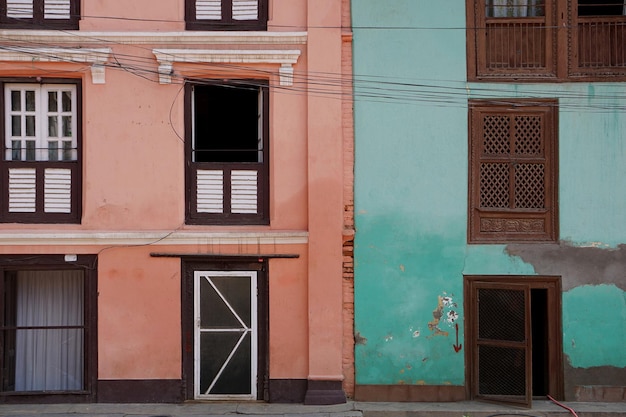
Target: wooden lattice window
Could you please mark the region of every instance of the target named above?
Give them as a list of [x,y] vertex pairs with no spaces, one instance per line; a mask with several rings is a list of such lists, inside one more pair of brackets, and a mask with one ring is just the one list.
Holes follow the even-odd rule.
[[521,241],[555,241],[557,237],[557,171],[556,154],[557,142],[556,125],[557,103],[553,101],[538,102],[516,101],[506,104],[493,104],[479,100],[470,102],[469,223],[469,233],[468,238],[470,243]]

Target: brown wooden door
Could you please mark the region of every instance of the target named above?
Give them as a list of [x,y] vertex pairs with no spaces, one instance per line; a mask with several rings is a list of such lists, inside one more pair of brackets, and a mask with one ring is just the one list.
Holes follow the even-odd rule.
[[532,397],[532,345],[530,323],[530,288],[526,285],[507,283],[483,282],[473,282],[471,293],[471,341],[473,354],[472,363],[473,369],[471,387],[473,398],[521,406],[531,407]]

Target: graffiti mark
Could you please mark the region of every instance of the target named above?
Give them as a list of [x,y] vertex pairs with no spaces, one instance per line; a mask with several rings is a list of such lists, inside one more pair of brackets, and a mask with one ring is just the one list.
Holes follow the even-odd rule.
[[459,330],[458,323],[455,323],[456,338],[456,342],[453,346],[454,350],[458,353],[461,350],[462,346],[463,345],[459,344]]

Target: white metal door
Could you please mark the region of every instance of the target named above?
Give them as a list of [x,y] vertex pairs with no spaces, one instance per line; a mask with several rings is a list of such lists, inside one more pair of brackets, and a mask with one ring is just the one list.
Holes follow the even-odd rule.
[[198,399],[257,399],[257,271],[195,271],[194,276],[194,396]]

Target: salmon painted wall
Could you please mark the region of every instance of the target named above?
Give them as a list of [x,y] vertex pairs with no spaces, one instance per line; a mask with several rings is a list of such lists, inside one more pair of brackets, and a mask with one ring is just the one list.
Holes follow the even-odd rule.
[[[306,32],[309,25],[317,28],[305,42],[273,46],[279,49],[295,49],[302,52],[293,67],[297,84],[292,89],[279,85],[278,64],[221,65],[217,64],[174,64],[175,75],[202,78],[256,78],[270,81],[270,226],[190,226],[184,224],[184,109],[181,79],[160,85],[153,48],[162,47],[158,36],[184,34],[184,1],[160,2],[137,0],[130,5],[120,0],[92,0],[82,2],[80,29],[89,33],[89,38],[71,40],[72,46],[112,48],[110,64],[105,67],[105,84],[93,84],[89,64],[1,62],[0,76],[81,77],[83,94],[83,197],[81,225],[0,224],[0,253],[98,253],[98,379],[176,379],[181,377],[180,294],[180,259],[150,258],[150,252],[245,254],[249,253],[283,253],[299,255],[297,259],[270,259],[270,378],[300,379],[315,378],[342,380],[342,319],[343,143],[341,139],[346,117],[332,85],[326,94],[308,95],[305,86],[311,70],[342,73],[341,0],[270,0],[270,32]],[[154,35],[155,42],[99,42],[98,35],[112,32]],[[176,48],[224,48],[229,46],[200,45],[181,36]],[[199,237],[195,243],[170,244],[186,233]],[[37,244],[19,244],[12,240],[14,236],[41,238]],[[274,244],[254,243],[247,235],[266,236],[265,243],[281,233]],[[113,232],[122,237],[114,243],[104,244]],[[221,244],[218,234],[230,242]]]
[[[479,274],[528,275],[558,275],[562,277],[563,347],[567,398],[573,398],[573,385],[598,384],[603,380],[608,385],[626,385],[626,357],[621,346],[626,338],[626,286],[623,272],[626,267],[626,236],[624,179],[626,175],[626,123],[624,83],[588,83],[538,84],[468,83],[466,71],[465,1],[455,0],[436,5],[410,0],[353,0],[352,7],[354,40],[355,106],[355,341],[356,384],[465,385],[464,347],[457,353],[454,344],[464,345],[463,275]],[[518,98],[550,97],[558,99],[560,243],[551,245],[467,245],[468,100],[487,97]],[[460,331],[456,342],[456,324]]]

